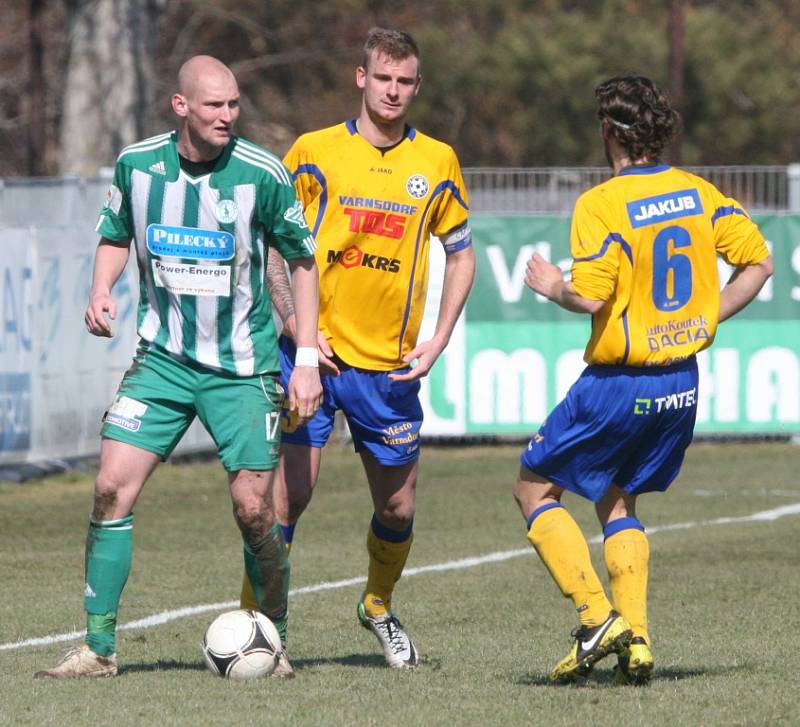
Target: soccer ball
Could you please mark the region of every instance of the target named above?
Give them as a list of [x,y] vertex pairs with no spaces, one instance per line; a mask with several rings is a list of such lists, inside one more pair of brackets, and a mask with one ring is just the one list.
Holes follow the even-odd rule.
[[274,624],[263,614],[250,610],[236,610],[221,614],[211,623],[206,632],[202,646],[205,663],[211,671],[219,676],[239,680],[253,679],[269,675],[275,670],[282,648],[280,636]]

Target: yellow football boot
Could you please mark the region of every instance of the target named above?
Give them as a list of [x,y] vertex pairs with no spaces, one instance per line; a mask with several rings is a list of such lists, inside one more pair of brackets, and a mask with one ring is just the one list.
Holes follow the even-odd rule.
[[606,620],[597,627],[588,627],[584,625],[571,632],[575,641],[569,654],[557,664],[549,676],[552,682],[559,683],[568,683],[580,676],[587,676],[595,663],[609,654],[623,652],[631,641],[632,633],[630,625],[618,612],[612,610]]
[[643,637],[634,637],[627,648],[618,655],[618,663],[614,670],[613,681],[614,685],[635,685],[640,686],[649,683],[654,665],[654,660],[651,650]]

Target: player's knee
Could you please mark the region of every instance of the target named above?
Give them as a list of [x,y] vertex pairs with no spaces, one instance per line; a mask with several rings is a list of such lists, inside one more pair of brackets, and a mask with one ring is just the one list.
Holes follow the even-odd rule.
[[310,501],[311,497],[311,490],[306,498],[296,500],[290,499],[288,503],[288,521],[292,523],[296,522],[304,512]]
[[111,518],[119,502],[119,494],[123,484],[118,478],[101,469],[95,481],[93,516],[94,520],[102,520]]
[[513,497],[519,508],[524,512],[536,503],[531,500],[535,500],[529,484],[518,479],[513,488]]
[[314,481],[311,477],[309,472],[303,471],[294,476],[287,472],[286,482],[290,483],[286,489],[286,498],[289,521],[293,522],[300,517],[309,504],[312,498],[314,485]]
[[522,506],[522,488],[521,483],[519,480],[515,482],[513,489],[513,495],[514,499],[518,505]]
[[515,484],[513,492],[514,499],[525,516],[544,505],[560,502],[563,488],[555,485],[542,476],[528,469],[523,467]]
[[245,539],[249,542],[255,542],[264,538],[275,522],[274,512],[263,499],[252,497],[239,499],[234,504],[234,516]]
[[380,521],[388,527],[394,530],[405,530],[413,521],[415,510],[413,502],[390,502],[384,506],[378,515]]

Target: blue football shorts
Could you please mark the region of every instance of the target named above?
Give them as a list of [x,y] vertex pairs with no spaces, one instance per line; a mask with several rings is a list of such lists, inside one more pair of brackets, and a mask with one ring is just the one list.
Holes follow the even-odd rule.
[[562,487],[595,502],[601,499],[612,483],[632,494],[666,490],[679,472],[686,449],[692,440],[697,409],[698,373],[696,361],[694,357],[685,361],[664,367],[588,366],[531,440],[520,459],[523,466]]
[[[340,376],[322,376],[323,400],[321,407],[308,424],[298,427],[290,412],[284,407],[282,418],[282,442],[321,448],[326,444],[333,428],[335,412],[340,409],[346,417],[356,452],[368,451],[381,465],[399,466],[416,460],[419,456],[419,434],[424,412],[419,401],[420,382],[416,380],[407,382],[392,381],[387,375],[408,371],[410,367],[389,371],[371,371],[350,367],[337,359]],[[279,340],[282,382],[288,390],[288,381],[294,367],[295,343],[290,339],[282,335]]]

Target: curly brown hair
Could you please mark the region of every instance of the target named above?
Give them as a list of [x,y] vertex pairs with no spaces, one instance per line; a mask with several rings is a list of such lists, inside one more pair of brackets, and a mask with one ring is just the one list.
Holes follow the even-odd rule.
[[394,61],[399,61],[414,56],[419,62],[419,48],[411,35],[403,31],[374,27],[369,30],[363,49],[362,68],[367,68],[372,51],[376,50]]
[[680,116],[671,106],[664,92],[649,78],[637,75],[617,76],[602,83],[594,90],[598,105],[597,115],[599,119],[607,121],[612,135],[627,152],[632,160],[647,158],[653,161],[659,159],[663,150],[680,128]]

